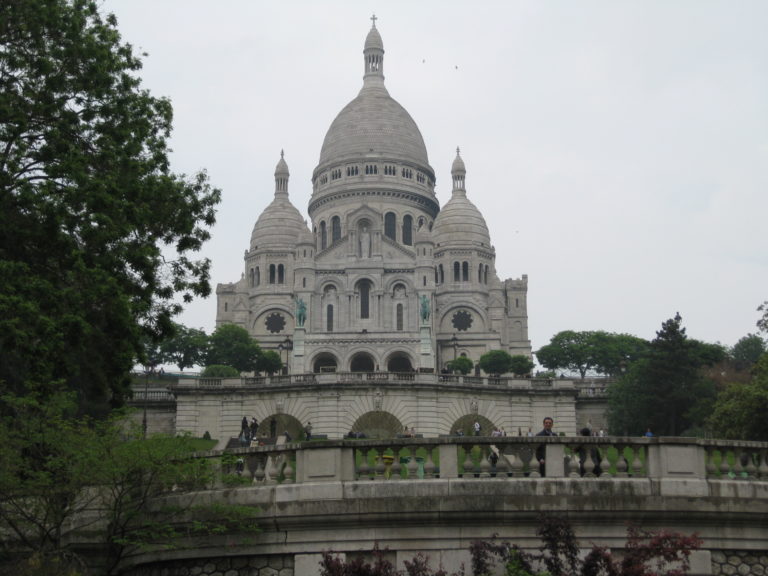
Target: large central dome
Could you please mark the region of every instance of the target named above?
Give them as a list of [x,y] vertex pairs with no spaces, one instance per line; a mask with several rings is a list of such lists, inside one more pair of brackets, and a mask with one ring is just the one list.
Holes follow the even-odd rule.
[[408,112],[390,96],[384,85],[383,62],[384,49],[380,34],[374,25],[367,36],[364,49],[365,69],[364,84],[358,96],[343,108],[332,123],[325,137],[321,150],[318,171],[329,165],[356,159],[376,157],[404,161],[422,166],[430,171],[426,147],[418,126]]
[[358,158],[371,155],[408,160],[423,165],[428,165],[427,151],[421,134],[416,124],[408,112],[383,89],[368,89],[364,87],[358,96],[342,109],[331,125],[325,137],[320,156],[320,165],[347,160],[352,157]]

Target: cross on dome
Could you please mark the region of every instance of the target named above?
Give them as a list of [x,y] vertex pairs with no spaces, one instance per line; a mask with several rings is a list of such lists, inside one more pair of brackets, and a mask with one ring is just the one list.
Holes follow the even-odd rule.
[[375,28],[376,26],[376,22],[377,18],[374,13],[371,18],[372,22],[372,27]]

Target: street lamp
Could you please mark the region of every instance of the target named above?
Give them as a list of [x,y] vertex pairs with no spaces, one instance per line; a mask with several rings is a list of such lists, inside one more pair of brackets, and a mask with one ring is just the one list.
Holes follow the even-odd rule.
[[288,367],[290,355],[290,352],[293,348],[293,343],[290,337],[286,336],[285,340],[283,341],[281,345],[286,351],[286,360],[285,364],[284,373],[287,374],[288,372]]
[[147,421],[148,388],[150,371],[151,370],[145,369],[145,386],[144,393],[142,427],[143,434],[143,438],[146,439],[147,435],[148,422]]
[[453,348],[453,353],[454,351],[453,357],[454,363],[457,358],[457,353],[458,339],[455,333],[454,333],[451,339],[451,341]]
[[282,342],[278,344],[279,355],[282,364],[283,360],[282,353],[284,349],[284,346]]

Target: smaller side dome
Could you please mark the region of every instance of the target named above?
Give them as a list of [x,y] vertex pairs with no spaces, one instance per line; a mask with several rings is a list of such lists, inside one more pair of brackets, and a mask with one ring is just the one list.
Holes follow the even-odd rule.
[[289,169],[284,159],[284,154],[281,150],[281,157],[275,169],[275,195],[273,200],[257,219],[252,232],[250,246],[250,250],[277,249],[293,249],[301,235],[306,232],[311,235],[303,218],[296,207],[290,201],[288,194]]
[[432,231],[432,236],[436,246],[444,247],[449,246],[483,246],[491,249],[490,235],[484,218],[478,209],[466,196],[465,183],[466,168],[457,148],[457,155],[452,167],[453,185],[452,197],[440,211],[435,220]]

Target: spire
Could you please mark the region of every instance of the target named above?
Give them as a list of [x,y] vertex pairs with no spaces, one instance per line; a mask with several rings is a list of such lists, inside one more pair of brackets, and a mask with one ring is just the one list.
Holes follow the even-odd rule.
[[453,183],[453,193],[461,193],[466,194],[465,183],[466,167],[460,155],[460,150],[457,146],[456,157],[452,165],[451,171]]
[[281,157],[277,164],[275,171],[275,197],[281,197],[288,198],[288,190],[289,170],[287,164],[284,159],[284,151],[281,149]]
[[384,77],[383,72],[383,67],[384,51],[382,39],[376,27],[376,22],[377,18],[375,14],[371,17],[372,23],[372,27],[367,36],[364,47],[364,87],[373,86],[383,86]]

